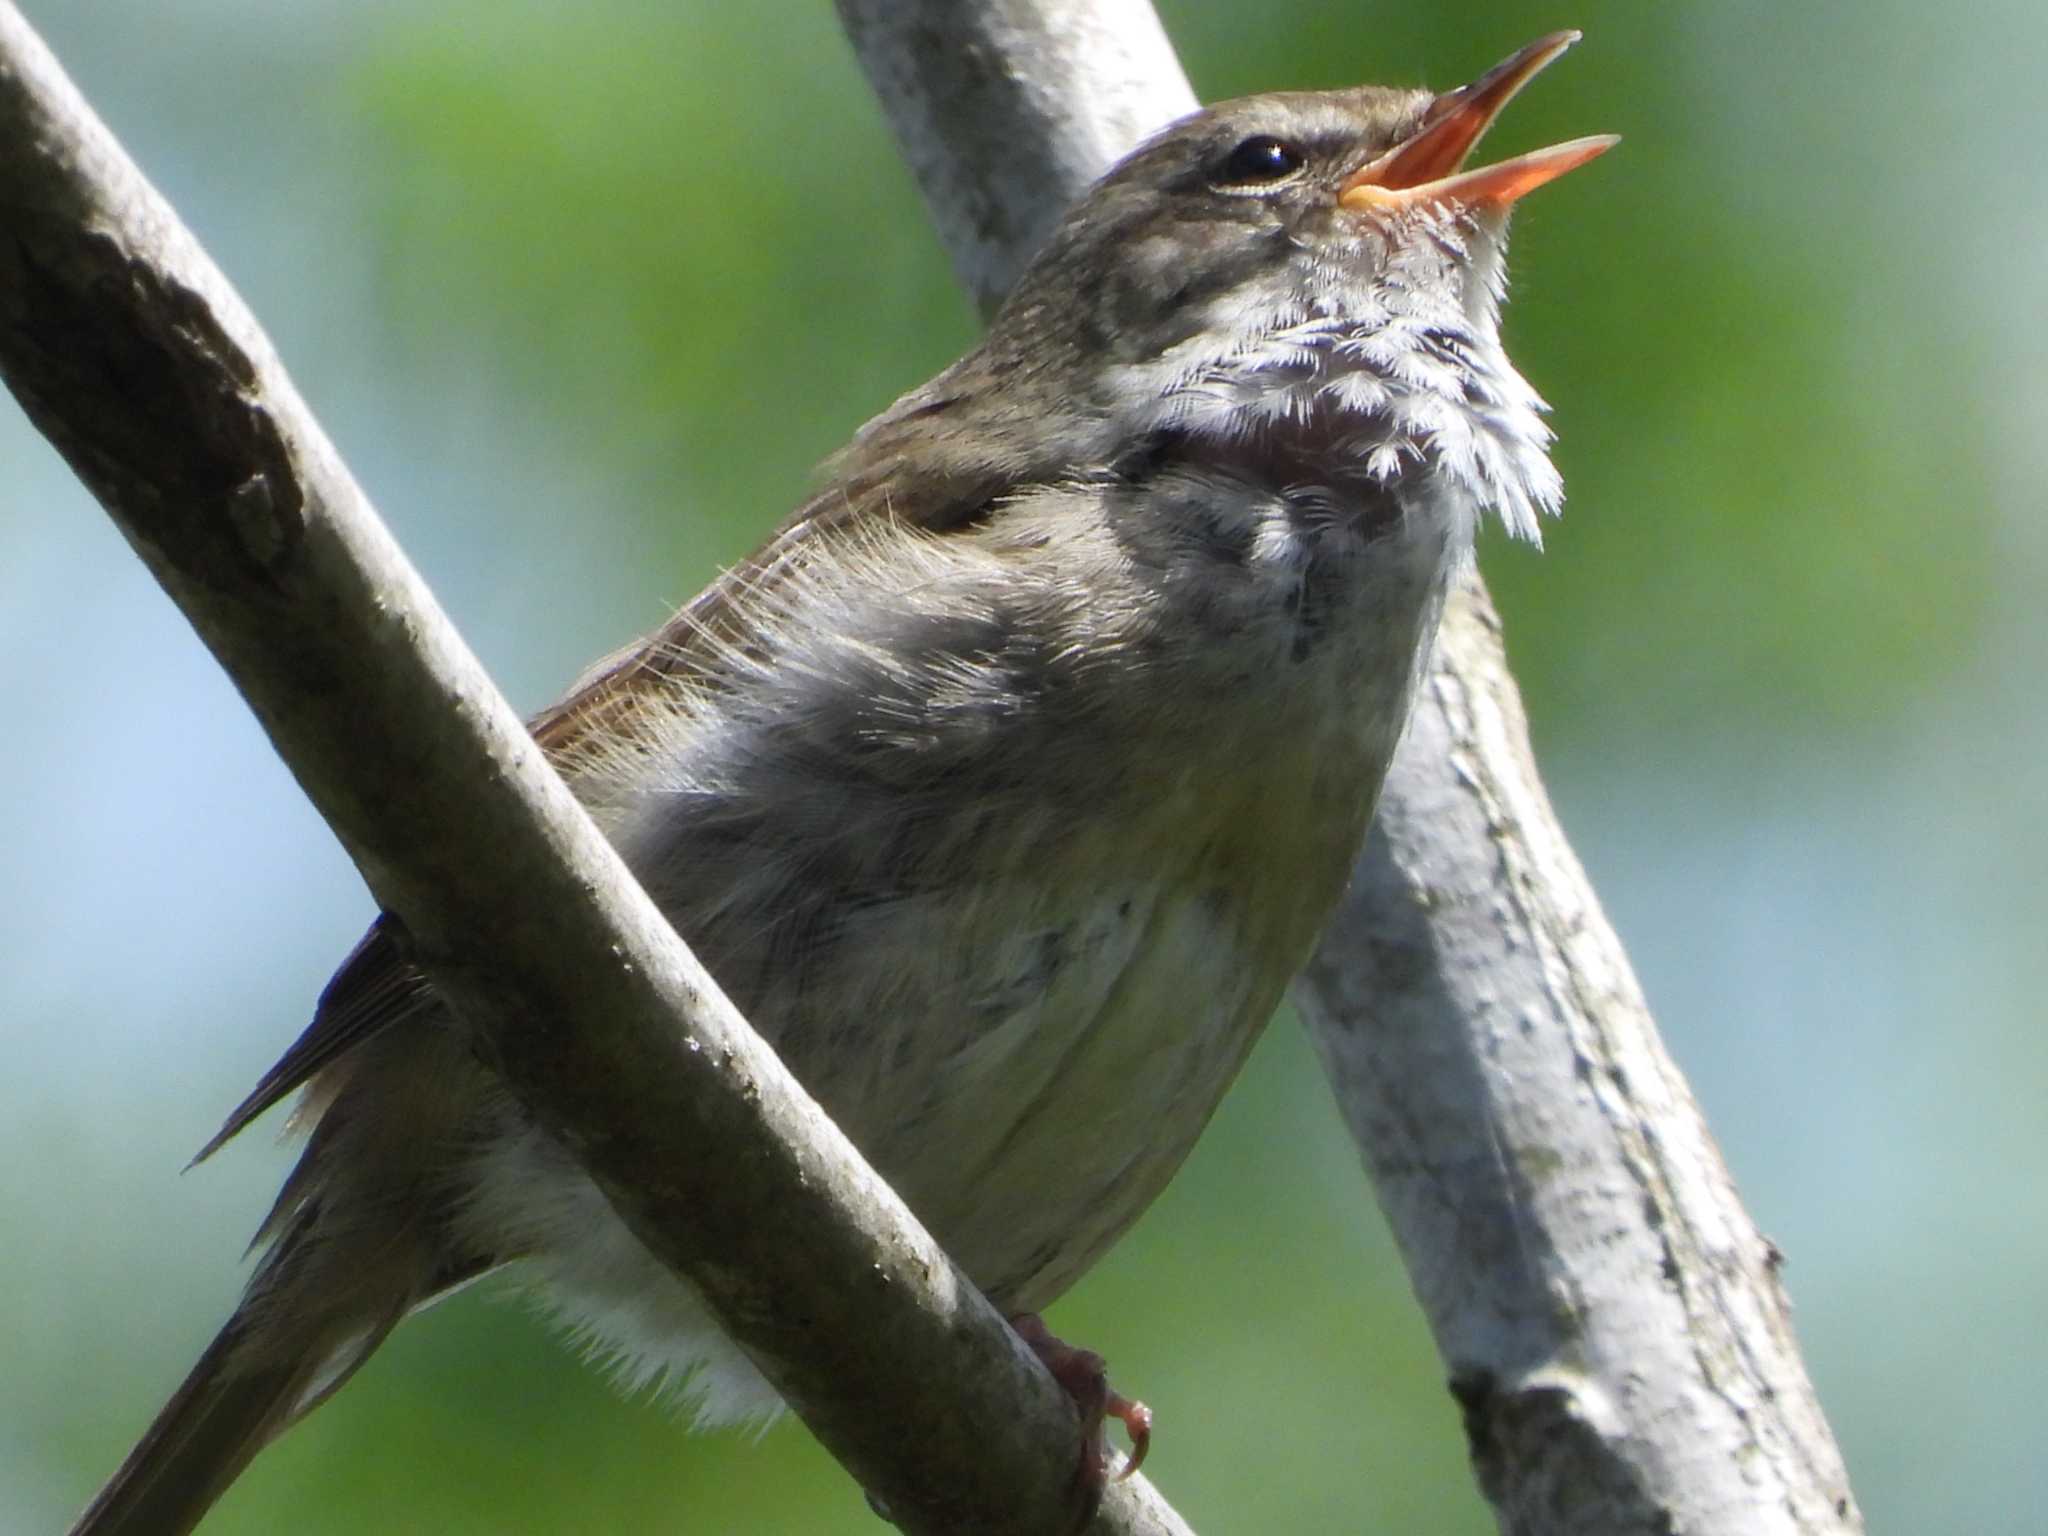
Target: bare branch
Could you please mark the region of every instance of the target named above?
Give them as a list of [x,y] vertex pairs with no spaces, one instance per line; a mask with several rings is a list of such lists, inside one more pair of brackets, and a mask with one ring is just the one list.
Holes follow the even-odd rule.
[[1506,1532],[1797,1532],[1860,1531],[1844,1467],[1798,1354],[1772,1248],[1754,1229],[1684,1079],[1663,1048],[1632,972],[1543,794],[1491,605],[1475,590],[1447,616],[1425,695],[1410,728],[1403,793],[1387,797],[1345,905],[1296,989],[1299,1003],[1398,1238],[1464,1415],[1477,1475]]
[[[1076,1450],[1072,1404],[731,1008],[557,779],[368,506],[241,302],[97,119],[13,6],[0,0],[0,372],[219,658],[438,986],[530,1109],[574,1151],[648,1248],[687,1277],[826,1444],[908,1531],[1041,1531],[1058,1528]],[[1096,1530],[1184,1530],[1138,1483],[1115,1488]]]
[[1149,0],[971,0],[967,3],[899,3],[895,0],[837,0],[842,22],[937,221],[961,281],[986,314],[1081,191],[1146,134],[1198,106]]
[[[1798,1356],[1768,1246],[1757,1236],[1681,1076],[1662,1048],[1620,946],[1557,824],[1539,780],[1492,608],[1476,575],[1448,612],[1431,679],[1384,790],[1377,829],[1354,872],[1353,892],[1295,993],[1402,1247],[1466,1418],[1482,1486],[1510,1532],[1860,1530],[1842,1463]],[[986,307],[1066,203],[1139,137],[1193,105],[1145,0],[840,0],[840,10],[960,270]]]

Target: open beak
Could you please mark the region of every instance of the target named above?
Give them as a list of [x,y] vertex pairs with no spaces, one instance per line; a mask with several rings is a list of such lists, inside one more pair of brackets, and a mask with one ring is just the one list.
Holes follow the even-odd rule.
[[1426,113],[1423,126],[1408,139],[1352,173],[1338,186],[1339,205],[1361,211],[1432,202],[1505,208],[1524,195],[1597,157],[1618,142],[1618,136],[1604,135],[1571,140],[1470,171],[1461,169],[1476,144],[1520,88],[1581,37],[1578,31],[1560,31],[1536,40],[1472,83],[1439,96]]

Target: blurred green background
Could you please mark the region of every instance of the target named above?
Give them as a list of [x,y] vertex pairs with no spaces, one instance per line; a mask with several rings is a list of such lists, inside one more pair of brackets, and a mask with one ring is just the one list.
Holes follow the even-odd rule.
[[[1540,556],[1490,535],[1484,547],[1552,789],[1761,1224],[1786,1249],[1803,1342],[1873,1529],[2038,1533],[2048,1488],[2033,1412],[2048,1359],[2042,991],[2048,780],[2043,764],[2048,182],[2036,85],[2048,18],[2036,0],[1795,5],[1578,0],[1577,8],[1168,0],[1162,8],[1203,96],[1374,79],[1456,84],[1545,29],[1577,24],[1589,40],[1508,115],[1499,148],[1618,130],[1620,151],[1532,201],[1519,222],[1511,345],[1554,404],[1570,504]],[[243,291],[389,521],[516,703],[540,706],[594,654],[649,626],[778,518],[854,425],[957,354],[976,329],[827,8],[634,3],[30,0],[31,19]],[[57,1530],[109,1470],[232,1304],[240,1249],[287,1162],[265,1126],[189,1177],[182,1164],[301,1025],[321,982],[371,912],[359,882],[198,643],[12,405],[0,409],[0,798],[0,1533]],[[1486,1531],[1451,1404],[1352,1154],[1298,1031],[1282,1021],[1181,1181],[1052,1322],[1100,1349],[1161,1417],[1152,1471],[1200,1530]],[[256,1464],[210,1531],[880,1531],[802,1428],[692,1439],[661,1407],[618,1399],[512,1297],[472,1294],[403,1330],[344,1394]]]

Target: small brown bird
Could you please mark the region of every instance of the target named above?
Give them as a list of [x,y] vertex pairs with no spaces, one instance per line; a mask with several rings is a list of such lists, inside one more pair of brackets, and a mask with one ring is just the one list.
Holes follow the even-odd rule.
[[[759,550],[648,639],[602,664],[532,726],[553,762],[732,999],[1000,1309],[1032,1315],[1070,1287],[1136,1219],[1180,1166],[1330,913],[1363,836],[1445,597],[1485,511],[1527,538],[1561,497],[1538,399],[1504,355],[1498,331],[1509,205],[1612,144],[1586,138],[1466,171],[1467,154],[1516,90],[1576,38],[1561,32],[1448,94],[1378,88],[1233,100],[1170,126],[1111,171],[1062,222],[974,351],[861,429],[816,494]],[[644,1250],[582,1171],[476,1059],[462,1030],[379,925],[341,966],[306,1032],[230,1118],[208,1152],[298,1088],[307,1145],[260,1234],[268,1246],[240,1306],[74,1532],[157,1536],[189,1530],[261,1447],[333,1393],[407,1314],[478,1275],[515,1265],[630,1382],[671,1382],[712,1422],[774,1412],[777,1398],[688,1287]],[[1030,1318],[1021,1329],[1060,1364],[1061,1348]]]

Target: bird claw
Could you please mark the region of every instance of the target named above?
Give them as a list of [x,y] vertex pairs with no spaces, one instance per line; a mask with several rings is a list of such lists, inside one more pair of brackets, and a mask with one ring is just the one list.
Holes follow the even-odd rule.
[[1130,1442],[1130,1451],[1114,1480],[1120,1482],[1128,1479],[1138,1472],[1149,1450],[1153,1418],[1152,1411],[1142,1402],[1111,1391],[1106,1406],[1107,1413],[1116,1417],[1124,1426]]
[[[1110,1481],[1122,1481],[1136,1474],[1149,1449],[1153,1417],[1147,1405],[1116,1392],[1109,1386],[1104,1358],[1096,1352],[1068,1344],[1051,1333],[1037,1313],[1025,1313],[1010,1318],[1012,1328],[1042,1362],[1074,1403],[1081,1421],[1082,1445],[1075,1480],[1088,1519],[1092,1515]],[[1107,1418],[1115,1417],[1125,1428],[1132,1448],[1112,1480],[1109,1474],[1110,1449],[1104,1430]]]

